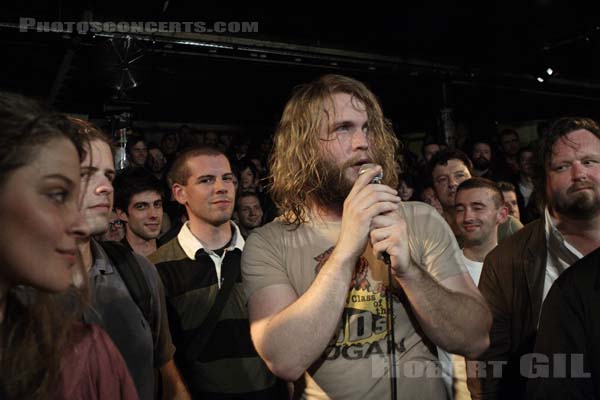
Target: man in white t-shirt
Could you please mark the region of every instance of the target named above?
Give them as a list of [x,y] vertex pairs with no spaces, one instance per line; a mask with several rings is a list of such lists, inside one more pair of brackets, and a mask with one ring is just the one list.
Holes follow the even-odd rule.
[[[455,211],[456,224],[463,238],[462,260],[475,284],[478,284],[485,257],[498,243],[498,226],[506,220],[508,211],[504,204],[502,193],[496,183],[484,178],[471,178],[461,183],[456,190]],[[439,351],[440,360],[448,375],[452,377],[452,390],[454,400],[470,400],[471,397],[467,387],[466,376],[466,367],[464,357]]]
[[[460,260],[460,251],[449,227],[433,208],[418,202],[402,203],[397,194],[394,156],[398,142],[375,97],[361,82],[339,75],[326,75],[315,81],[297,88],[285,108],[276,133],[270,169],[273,178],[271,192],[283,215],[275,221],[254,230],[248,239],[242,258],[243,281],[248,301],[252,338],[257,351],[275,374],[289,381],[304,379],[296,388],[297,397],[327,399],[380,399],[390,397],[387,340],[388,336],[387,291],[391,291],[394,316],[398,395],[404,399],[441,399],[446,393],[439,371],[434,345],[465,355],[482,352],[486,347],[490,313]],[[389,255],[393,282],[388,281],[388,266],[381,260],[383,251]],[[359,176],[360,167],[368,163],[379,164]],[[385,171],[382,184],[371,182],[381,171]]]

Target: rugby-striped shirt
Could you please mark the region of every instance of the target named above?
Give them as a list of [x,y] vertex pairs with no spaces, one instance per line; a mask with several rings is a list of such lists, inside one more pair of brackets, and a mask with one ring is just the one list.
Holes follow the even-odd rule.
[[177,237],[164,244],[149,258],[156,266],[164,285],[171,332],[176,349],[175,358],[176,363],[194,397],[217,399],[272,399],[281,397],[281,385],[268,369],[256,352],[251,341],[246,300],[244,295],[240,273],[213,331],[210,335],[202,352],[193,363],[186,362],[185,356],[187,339],[190,332],[201,325],[213,305],[221,286],[221,269],[240,268],[241,253],[244,245],[244,240],[237,226],[231,221],[233,237],[228,246],[221,253],[204,249],[203,244],[191,233],[188,222],[182,228]]

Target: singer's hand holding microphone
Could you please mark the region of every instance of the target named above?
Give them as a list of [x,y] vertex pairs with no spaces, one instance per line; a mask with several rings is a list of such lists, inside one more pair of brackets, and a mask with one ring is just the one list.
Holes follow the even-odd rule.
[[[368,170],[359,176],[349,194],[344,201],[342,221],[339,238],[334,251],[342,257],[354,260],[362,254],[366,247],[373,218],[381,214],[397,209],[401,200],[397,193],[397,191],[385,185],[370,185],[371,180],[381,173],[381,167],[377,166]],[[352,268],[354,268],[354,262],[352,262]]]
[[[387,258],[393,271],[397,275],[401,275],[407,272],[409,265],[409,252],[406,222],[401,211],[401,200],[393,202],[394,206],[392,210],[383,211],[372,217],[369,227],[369,235],[374,253],[378,258],[383,259]],[[373,170],[380,171],[368,181],[374,185],[367,184],[367,188],[372,187],[376,190],[383,187],[393,191],[394,190],[385,185],[379,184],[383,177],[383,172],[380,167],[375,164],[364,164],[359,173],[360,177],[367,174]]]

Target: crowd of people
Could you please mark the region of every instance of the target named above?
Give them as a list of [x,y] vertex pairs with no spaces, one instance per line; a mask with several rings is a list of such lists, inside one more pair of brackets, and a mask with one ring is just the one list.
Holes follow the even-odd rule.
[[248,137],[193,131],[186,125],[152,143],[135,125],[126,139],[126,168],[116,170],[115,148],[109,136],[91,122],[49,111],[30,98],[0,92],[0,213],[3,223],[0,269],[0,399],[175,399],[400,398],[405,399],[600,398],[597,342],[600,326],[596,320],[600,274],[596,266],[600,241],[600,125],[588,118],[563,117],[540,125],[538,139],[524,144],[514,129],[463,138],[460,148],[427,138],[417,156],[401,145],[374,94],[362,82],[340,75],[327,75],[294,89],[273,135],[253,144]]

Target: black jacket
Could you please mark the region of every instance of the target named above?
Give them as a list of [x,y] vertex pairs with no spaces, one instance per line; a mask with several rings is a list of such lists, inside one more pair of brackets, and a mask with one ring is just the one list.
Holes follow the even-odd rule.
[[[528,380],[528,399],[600,399],[600,249],[597,249],[571,266],[556,280],[544,302],[535,350],[538,365],[549,365],[537,371],[533,370],[540,377]],[[564,357],[565,362],[555,356]],[[549,376],[543,376],[547,370]],[[567,377],[561,377],[563,371]]]

